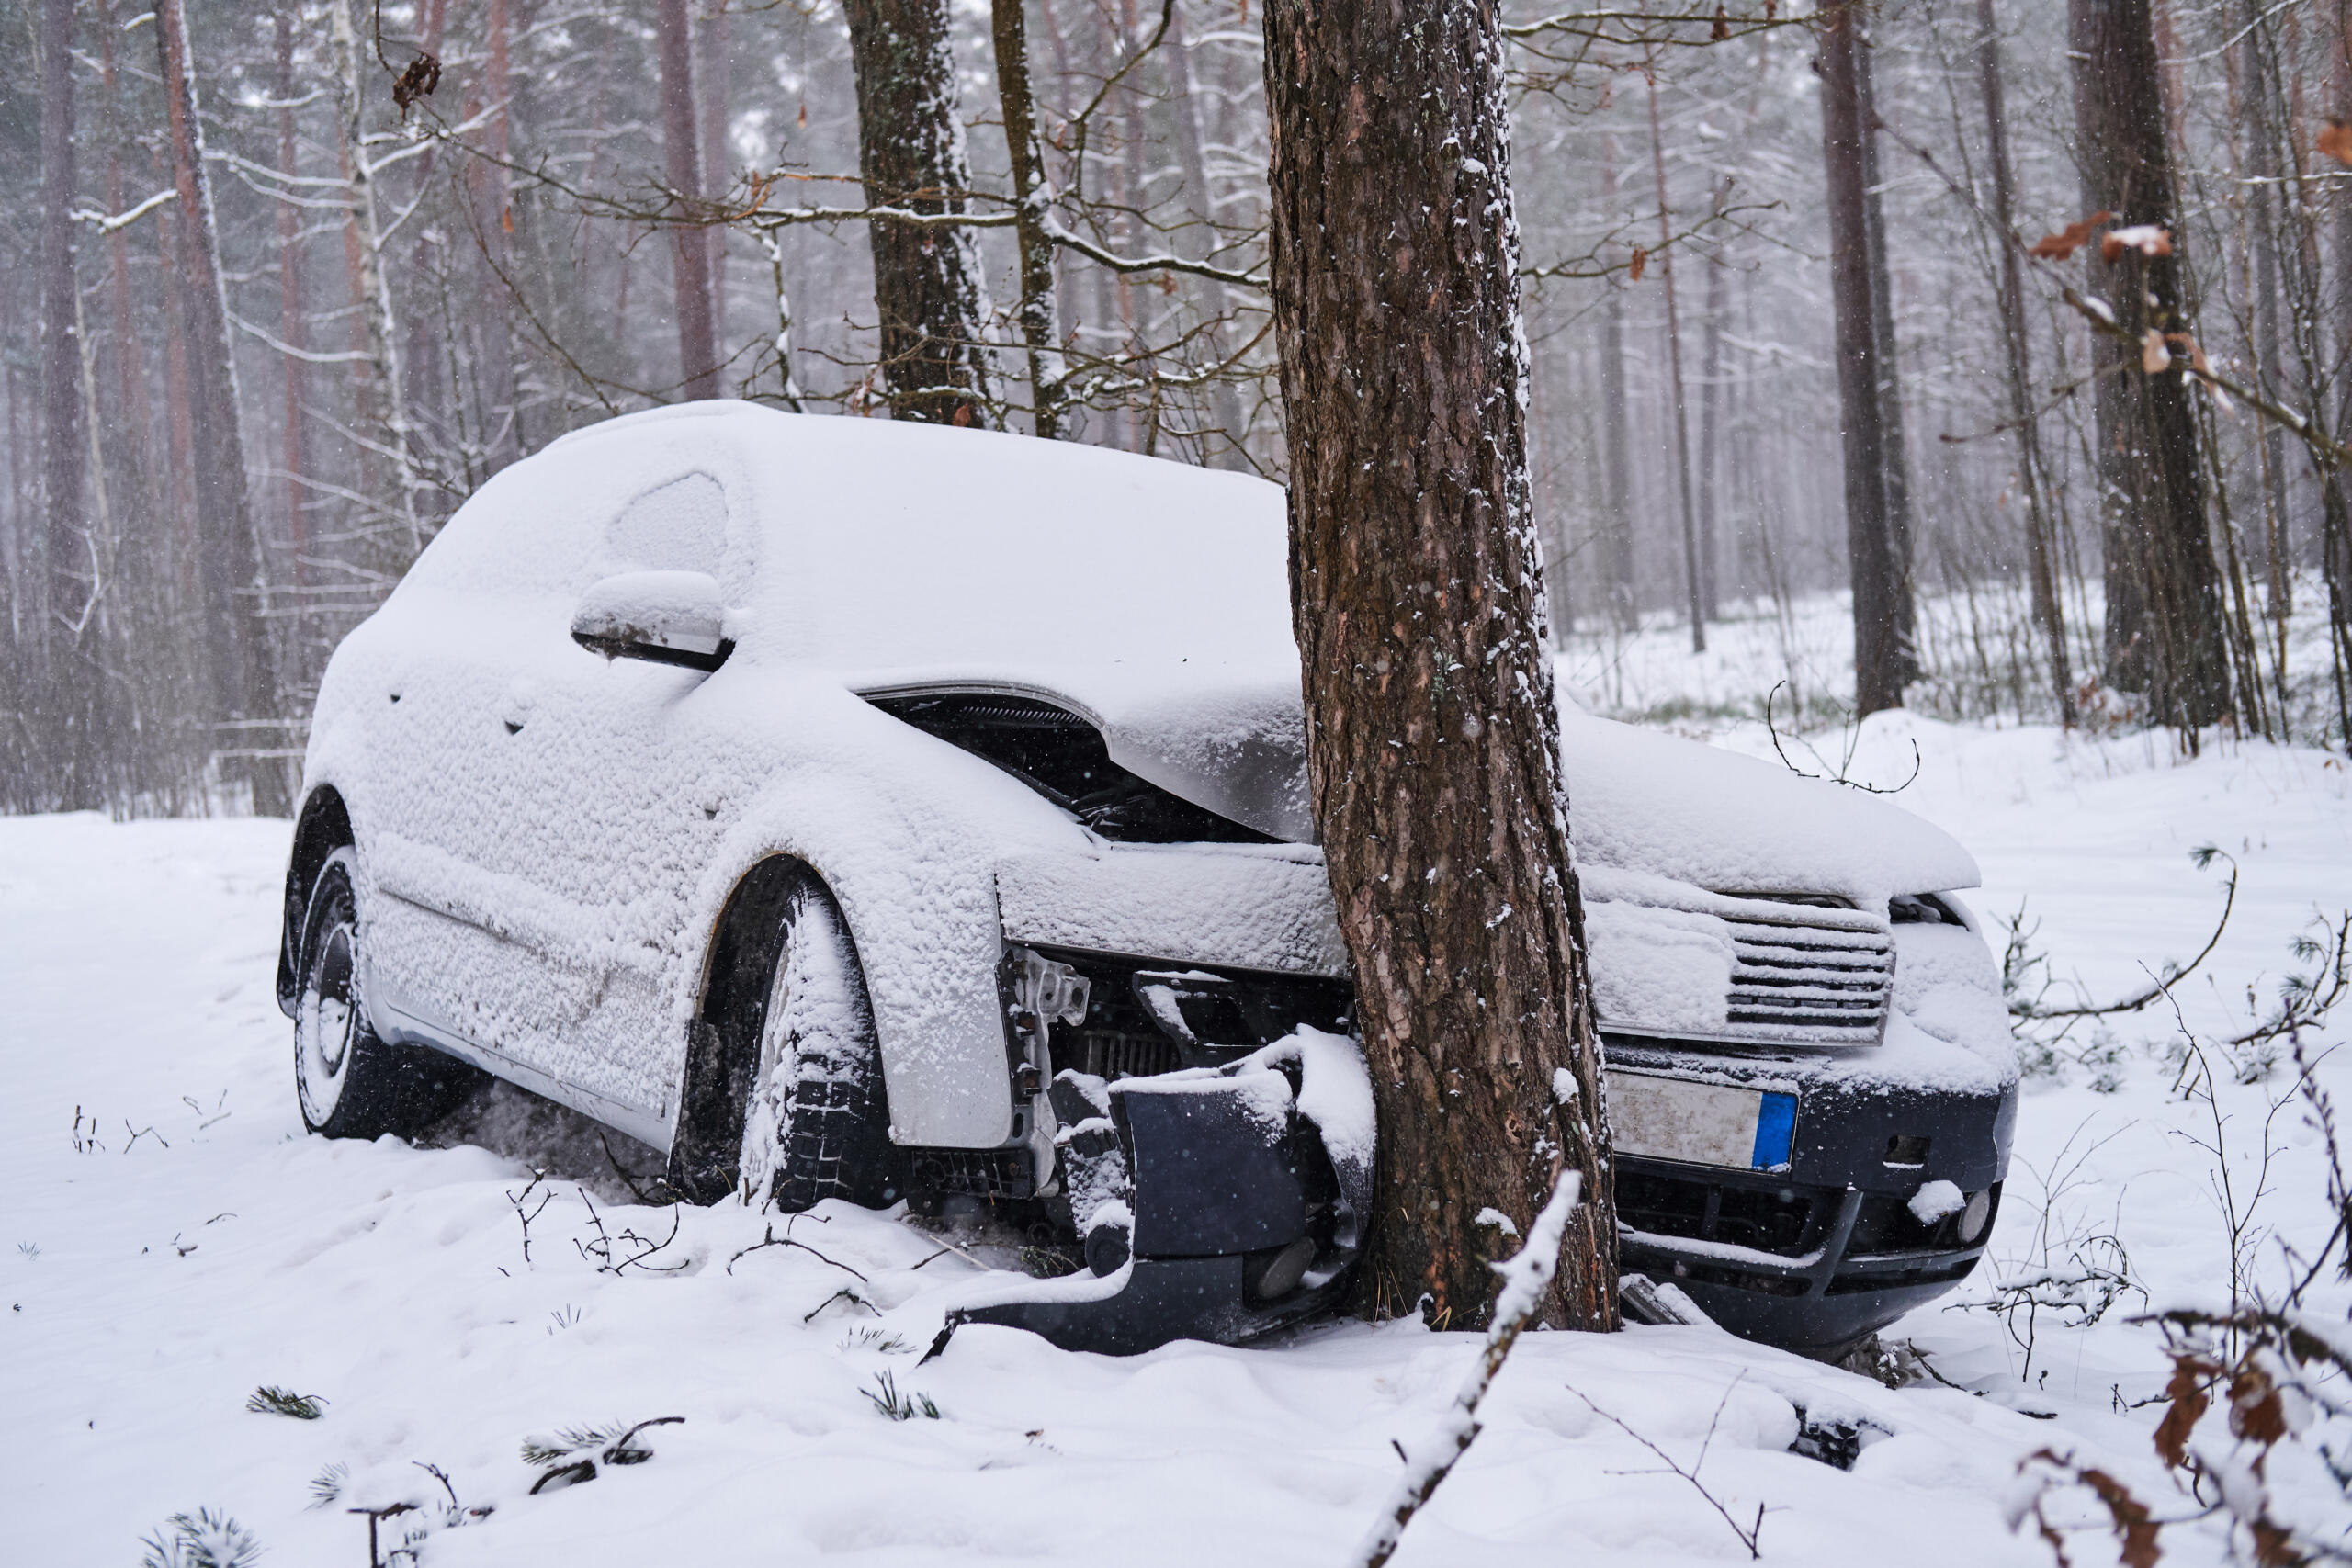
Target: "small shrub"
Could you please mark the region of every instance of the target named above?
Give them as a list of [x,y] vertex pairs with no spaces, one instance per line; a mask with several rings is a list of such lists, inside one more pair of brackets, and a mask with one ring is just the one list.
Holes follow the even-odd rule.
[[880,1414],[894,1421],[905,1421],[919,1416],[928,1419],[940,1419],[941,1411],[927,1394],[903,1393],[898,1389],[892,1372],[886,1371],[876,1375],[874,1387],[861,1391]]
[[175,1514],[153,1534],[142,1540],[146,1550],[141,1568],[250,1568],[260,1557],[261,1548],[256,1539],[229,1516],[202,1507],[194,1514]]

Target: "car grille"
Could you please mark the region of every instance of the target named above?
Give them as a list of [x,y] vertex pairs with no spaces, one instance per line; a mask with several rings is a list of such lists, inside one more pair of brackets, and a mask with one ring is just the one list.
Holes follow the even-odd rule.
[[1724,915],[1736,953],[1726,1021],[1742,1038],[1843,1043],[1875,1043],[1883,1034],[1891,994],[1894,964],[1891,938],[1883,929],[1861,928],[1852,912],[1838,910],[1836,922],[1809,920],[1805,906],[1755,898],[1756,915]]

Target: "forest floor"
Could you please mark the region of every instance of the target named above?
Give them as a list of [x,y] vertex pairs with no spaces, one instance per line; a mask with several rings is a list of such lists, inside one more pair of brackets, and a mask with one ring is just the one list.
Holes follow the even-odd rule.
[[[431,1565],[672,1564],[806,1561],[1344,1564],[1385,1501],[1406,1444],[1433,1427],[1476,1351],[1471,1337],[1340,1322],[1250,1349],[1180,1344],[1132,1360],[1067,1355],[1009,1329],[967,1329],[930,1365],[916,1360],[974,1263],[895,1219],[832,1205],[795,1224],[796,1247],[750,1250],[771,1222],[734,1205],[684,1211],[638,1206],[577,1150],[539,1150],[511,1126],[487,1148],[337,1144],[303,1135],[289,1081],[289,1030],[271,998],[284,823],[0,819],[0,1558],[28,1564],[131,1564],[171,1514],[232,1514],[279,1563],[365,1564],[368,1506],[418,1504],[380,1527]],[[2340,760],[2309,750],[2220,741],[2183,762],[2160,737],[2082,738],[1890,715],[1813,744],[1852,776],[1892,786],[1919,767],[1899,801],[1952,830],[1978,854],[1986,886],[1968,900],[1992,931],[2020,909],[2058,987],[2114,998],[2202,946],[2221,910],[2222,862],[2199,869],[2189,852],[2218,845],[2240,870],[2236,908],[2211,957],[2164,1003],[2035,1051],[1991,1261],[1951,1296],[1896,1325],[1944,1379],[1899,1389],[1692,1326],[1523,1338],[1485,1409],[1485,1434],[1404,1541],[1402,1564],[1741,1562],[1759,1506],[1765,1561],[2048,1565],[2052,1549],[2004,1515],[2026,1455],[2051,1447],[2110,1469],[2165,1517],[2194,1514],[2151,1450],[2168,1366],[2156,1330],[2128,1321],[2150,1303],[2227,1302],[2233,1278],[2274,1284],[2329,1231],[2323,1144],[2295,1097],[2291,1063],[2234,1060],[2211,1043],[2244,1028],[2298,961],[2289,941],[2352,899],[2352,790]],[[2096,1325],[1984,1308],[1998,1280],[2090,1260],[2129,1287]],[[535,1495],[525,1441],[674,1416],[638,1437],[650,1459]],[[1798,1412],[1866,1425],[1850,1472],[1791,1452]],[[2077,1493],[2051,1501],[2075,1563],[2114,1561],[2101,1511]],[[2323,1470],[2280,1460],[2273,1481],[2315,1520],[2346,1511]],[[2218,1562],[2225,1532],[2211,1520],[2165,1532],[2169,1560]],[[263,1384],[321,1397],[315,1421],[247,1410]],[[598,1236],[666,1238],[640,1267],[599,1269]],[[2182,1093],[2185,1041],[2214,1062],[2214,1094]],[[1760,724],[1722,720],[1718,742],[1770,756]],[[876,1402],[885,1381],[937,1412],[892,1420]],[[2329,1278],[2311,1303],[2340,1322],[2352,1295]],[[533,1190],[526,1159],[570,1170]]]

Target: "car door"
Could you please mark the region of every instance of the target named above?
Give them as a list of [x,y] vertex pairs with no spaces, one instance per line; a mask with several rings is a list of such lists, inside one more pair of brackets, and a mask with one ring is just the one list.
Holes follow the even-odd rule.
[[649,886],[646,871],[677,856],[664,834],[686,804],[659,765],[660,738],[673,710],[703,684],[699,672],[594,655],[570,639],[571,614],[585,586],[605,576],[652,569],[728,574],[729,511],[725,487],[709,473],[692,468],[662,474],[578,536],[568,558],[553,561],[533,590],[445,609],[410,678],[404,728],[415,739],[381,762],[397,782],[373,860],[386,932],[378,946],[386,1005],[506,1075],[641,1136],[665,1135],[671,1073],[645,1028],[658,993],[669,900]]

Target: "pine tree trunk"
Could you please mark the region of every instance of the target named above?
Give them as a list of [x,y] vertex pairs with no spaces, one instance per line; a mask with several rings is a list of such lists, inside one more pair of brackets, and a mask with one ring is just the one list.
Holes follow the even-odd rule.
[[1722,332],[1724,281],[1727,267],[1720,246],[1707,257],[1706,317],[1702,336],[1701,428],[1697,481],[1699,552],[1701,563],[1701,599],[1707,620],[1719,619],[1718,467],[1724,407]]
[[[2245,192],[2255,314],[2256,382],[2274,398],[2285,392],[2280,360],[2278,221],[2281,169],[2277,102],[2261,43],[2262,0],[2246,0],[2242,99],[2250,181]],[[2275,423],[2264,423],[2259,448],[2264,504],[2263,537],[2269,615],[2283,624],[2291,609],[2291,549],[2284,429]]]
[[[2230,710],[2230,677],[2216,563],[2208,532],[2196,422],[2182,376],[2143,370],[2141,353],[2100,334],[2092,337],[2105,555],[2107,680],[2120,690],[2146,693],[2154,720],[2188,732]],[[2075,71],[2077,153],[2086,209],[2113,211],[2124,223],[2177,230],[2177,204],[2149,0],[2069,0],[2070,40]],[[2127,251],[2112,265],[2089,249],[2090,285],[2132,337],[2190,330],[2179,257]]]
[[[180,220],[181,257],[176,276],[189,339],[198,529],[198,573],[203,585],[208,661],[213,684],[215,716],[229,723],[218,739],[225,750],[241,750],[283,743],[282,731],[252,726],[275,717],[278,705],[270,654],[266,583],[245,469],[244,446],[218,240],[183,0],[157,0],[155,24]],[[252,787],[252,808],[259,815],[286,815],[290,809],[288,770],[277,759],[254,758],[242,771]]]
[[85,504],[87,443],[82,398],[74,209],[76,188],[73,39],[74,0],[41,0],[38,21],[40,50],[40,122],[41,172],[40,356],[41,526],[28,535],[31,668],[29,671],[37,757],[48,777],[41,794],[57,807],[82,808],[100,804],[86,766],[91,748],[85,698],[96,672],[85,660],[80,612],[94,589],[88,557]]
[[[1161,47],[1167,62],[1172,92],[1171,111],[1188,207],[1202,222],[1182,231],[1178,249],[1191,259],[1206,259],[1215,244],[1214,194],[1209,178],[1191,51],[1180,6],[1173,12]],[[1206,451],[1203,460],[1209,466],[1248,472],[1252,467],[1244,449],[1249,423],[1238,389],[1230,378],[1220,378],[1210,385],[1210,410],[1227,440],[1226,449]],[[1212,323],[1200,335],[1204,356],[1220,362],[1228,352],[1223,325]],[[1222,283],[1204,282],[1212,313],[1221,318],[1227,307]]]
[[[717,197],[726,194],[733,183],[734,159],[729,138],[732,109],[729,14],[724,0],[716,0],[695,26],[697,105],[701,118],[701,174],[705,194]],[[720,223],[707,231],[710,288],[710,314],[717,340],[727,340],[728,248],[731,227]]]
[[1905,684],[1918,676],[1913,558],[1913,513],[1892,293],[1891,265],[1885,231],[1879,161],[1879,128],[1871,44],[1867,35],[1857,30],[1854,44],[1870,264],[1873,326],[1876,333],[1881,422],[1884,444],[1887,533],[1896,569],[1894,618]]
[[1832,0],[1820,12],[1820,73],[1829,227],[1830,267],[1844,452],[1845,499],[1855,632],[1856,705],[1859,716],[1902,705],[1906,658],[1901,621],[1901,566],[1890,532],[1880,350],[1871,272],[1863,118],[1857,64],[1857,0]]
[[1023,0],[993,0],[992,30],[1001,121],[1005,130],[1015,205],[1015,237],[1020,295],[1013,314],[1023,339],[1030,383],[1033,433],[1042,439],[1060,437],[1067,367],[1057,339],[1057,279],[1054,248],[1046,228],[1049,190],[1035,121],[1035,107]]
[[1687,402],[1682,367],[1679,313],[1671,239],[1671,219],[1658,113],[1657,83],[1654,75],[1649,82],[1648,105],[1660,241],[1658,262],[1666,303],[1666,344],[1672,409],[1675,470],[1681,524],[1687,603],[1693,653],[1705,652],[1708,615],[1702,584],[1707,570],[1700,554],[1691,470]]
[[2018,434],[2019,486],[2026,504],[2029,579],[2032,615],[2043,637],[2047,662],[2062,724],[2071,728],[2076,717],[2062,604],[2056,592],[2056,549],[2041,482],[2044,474],[2030,361],[2030,346],[2019,255],[2016,243],[2014,175],[2008,149],[2000,45],[1993,0],[1978,0],[1980,79],[1987,122],[1987,156],[1992,180],[2001,261],[2000,306],[2005,366],[2010,410]]
[[[970,176],[956,97],[948,0],[844,0],[857,92],[861,174],[868,203],[930,214],[965,212]],[[970,231],[959,226],[936,227],[875,219],[869,225],[884,378],[894,417],[993,428],[999,423],[982,331],[989,312],[978,248]]]
[[[1623,336],[1623,290],[1613,279],[1605,284],[1600,367],[1603,503],[1600,536],[1601,572],[1608,599],[1610,622],[1621,635],[1637,631],[1639,621],[1634,576],[1627,393]],[[1614,221],[1618,197],[1617,144],[1613,133],[1604,132],[1601,141],[1601,190],[1606,217]]]
[[1584,1182],[1544,1321],[1601,1329],[1615,1325],[1615,1230],[1600,1066],[1558,755],[1558,729],[1524,455],[1525,347],[1521,324],[1501,37],[1495,10],[1442,0],[1403,0],[1380,7],[1272,0],[1263,9],[1270,118],[1272,295],[1291,459],[1291,565],[1317,818],[1360,995],[1359,1012],[1381,1126],[1364,1305],[1459,1329],[1485,1323],[1498,1285],[1487,1261],[1511,1243],[1477,1214],[1498,1210],[1524,1235],[1563,1169]]
[[[694,79],[691,27],[686,0],[657,0],[658,39],[666,177],[673,192],[693,201],[702,196],[700,138]],[[711,307],[708,239],[701,228],[681,225],[672,230],[673,291],[684,396],[689,400],[713,399],[720,395]]]
[[521,456],[522,438],[514,358],[514,217],[510,175],[506,165],[511,149],[510,113],[514,82],[511,64],[511,22],[509,0],[489,0],[486,9],[487,54],[484,88],[492,113],[486,139],[491,158],[479,166],[478,220],[492,276],[486,279],[479,307],[482,364],[484,459],[493,474]]
[[[305,363],[298,355],[282,355],[284,500],[293,578],[299,588],[306,581],[308,547],[306,526]],[[277,204],[277,224],[281,341],[299,351],[306,346],[307,315],[304,300],[300,211],[291,201]],[[292,15],[283,6],[274,14],[278,131],[278,168],[291,177],[299,173],[299,152],[293,107],[298,99],[294,75]]]

